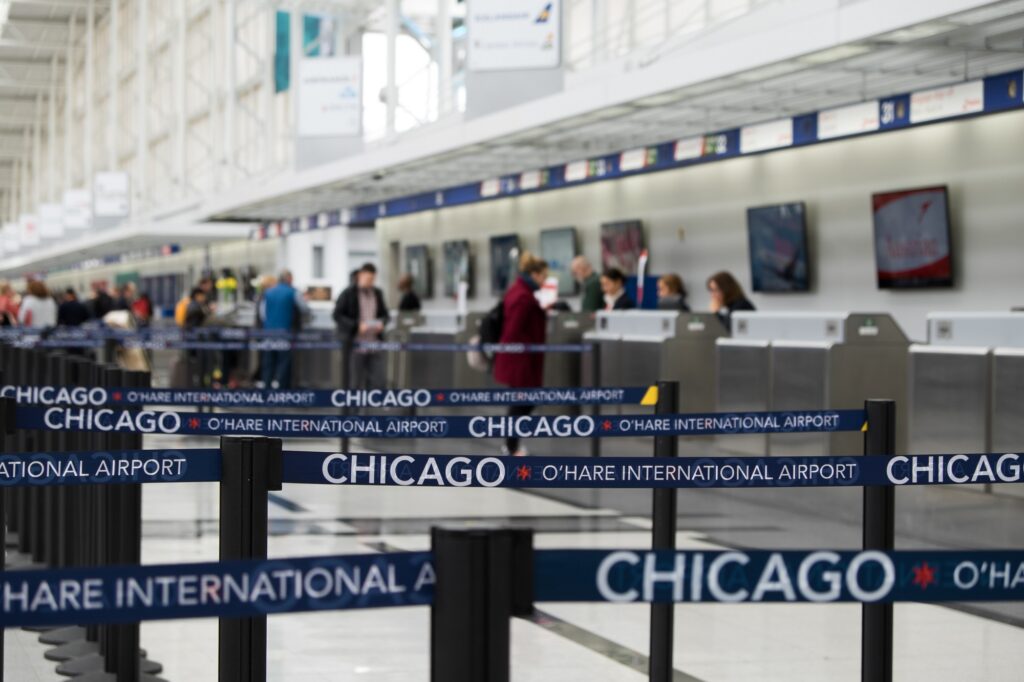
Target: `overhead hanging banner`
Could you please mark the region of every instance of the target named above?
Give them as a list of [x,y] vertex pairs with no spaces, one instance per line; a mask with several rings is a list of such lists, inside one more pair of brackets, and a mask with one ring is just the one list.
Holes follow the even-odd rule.
[[63,235],[64,231],[63,216],[63,208],[61,204],[42,204],[39,208],[39,231],[41,239],[46,240],[60,239]]
[[467,14],[469,48],[468,53],[468,66],[471,71],[496,71],[555,68],[561,64],[561,4],[560,0],[469,0]]
[[38,223],[36,215],[26,214],[22,214],[19,219],[19,227],[20,245],[23,247],[33,247],[39,245],[40,241],[40,236],[38,230]]
[[120,218],[127,217],[130,212],[130,180],[127,173],[119,172],[100,172],[95,175],[93,186],[93,215],[100,218]]
[[91,226],[92,216],[92,193],[87,189],[74,189],[63,192],[63,222],[65,230],[82,230],[87,229]]
[[347,57],[307,58],[299,62],[299,92],[298,135],[305,137],[327,137],[360,135],[362,127],[362,58]]

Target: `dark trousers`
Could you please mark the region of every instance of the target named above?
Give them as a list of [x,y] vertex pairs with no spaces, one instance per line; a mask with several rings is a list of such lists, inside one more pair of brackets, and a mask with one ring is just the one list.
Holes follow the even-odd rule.
[[274,388],[273,383],[276,382],[276,388],[283,389],[290,388],[292,357],[290,350],[266,350],[261,353],[261,378],[266,389]]
[[[530,404],[528,405],[513,405],[509,407],[508,414],[511,417],[517,417],[530,415],[535,410],[535,405]],[[520,440],[519,436],[511,436],[506,439],[506,446],[510,454],[514,453],[519,448]]]
[[355,390],[362,390],[381,389],[385,388],[387,383],[386,368],[386,356],[379,352],[361,352],[357,350],[350,353],[350,375],[349,388]]

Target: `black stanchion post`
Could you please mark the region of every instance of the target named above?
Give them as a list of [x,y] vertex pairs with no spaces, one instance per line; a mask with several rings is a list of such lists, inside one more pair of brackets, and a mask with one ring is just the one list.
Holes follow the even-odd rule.
[[[652,682],[670,682],[673,678],[673,651],[674,603],[656,603],[651,605],[650,635],[649,678]],[[676,546],[677,512],[677,491],[673,488],[657,488],[653,492],[652,527],[652,550],[674,550]],[[678,382],[664,381],[657,384],[658,393],[655,414],[675,414],[678,410]],[[678,453],[678,437],[669,435],[654,437],[654,456],[658,458],[675,458]]]
[[[0,452],[6,452],[10,450],[15,421],[14,415],[15,403],[14,399],[8,398],[0,398]],[[6,548],[6,512],[5,505],[6,489],[0,486],[0,548]],[[4,635],[3,628],[0,628],[0,682],[4,680]],[[0,571],[5,570],[5,559],[6,551],[0,551]]]
[[[863,604],[862,609],[862,663],[861,678],[863,682],[892,682],[893,632],[893,604]],[[894,505],[896,488],[889,486],[865,486],[863,490],[863,549],[890,551],[894,549],[895,541]],[[895,454],[896,440],[896,405],[894,400],[869,400],[864,403],[867,419],[867,429],[864,442],[864,455],[888,457]]]
[[510,678],[510,660],[509,649],[510,617],[531,615],[533,611],[533,570],[532,531],[528,529],[458,529],[432,528],[432,547],[437,580],[431,612],[431,682],[508,682]]
[[[268,515],[268,490],[281,490],[282,480],[281,439],[225,436],[221,440],[222,475],[220,486],[220,561],[256,559],[265,559],[267,555]],[[219,682],[264,682],[266,678],[266,616],[249,618],[221,618],[219,622]]]
[[[601,385],[601,344],[595,341],[590,352],[591,372],[591,383],[594,388],[599,388]],[[601,438],[595,437],[590,440],[592,457],[601,457]],[[598,403],[592,406],[591,413],[595,420],[599,419],[601,412],[601,407]]]

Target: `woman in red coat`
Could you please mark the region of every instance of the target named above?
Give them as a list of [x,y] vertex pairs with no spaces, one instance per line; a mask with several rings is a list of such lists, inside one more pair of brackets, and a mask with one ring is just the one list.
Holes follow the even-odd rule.
[[[500,343],[544,344],[546,335],[546,314],[534,295],[548,277],[548,263],[524,251],[519,264],[520,275],[506,292],[503,301],[503,322]],[[540,387],[542,383],[544,354],[538,353],[497,353],[494,364],[494,377],[496,381],[511,388],[529,388]],[[521,457],[529,453],[520,446],[518,437],[508,437],[503,452]],[[534,409],[533,405],[510,406],[509,415],[515,417],[529,415]]]

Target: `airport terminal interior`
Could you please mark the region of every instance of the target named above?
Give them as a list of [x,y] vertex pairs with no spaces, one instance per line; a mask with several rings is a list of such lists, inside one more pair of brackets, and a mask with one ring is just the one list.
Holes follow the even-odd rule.
[[0,0],[0,483],[2,682],[267,682],[575,682],[651,680],[657,682],[1024,681],[1024,460],[1024,350],[1024,0]]

